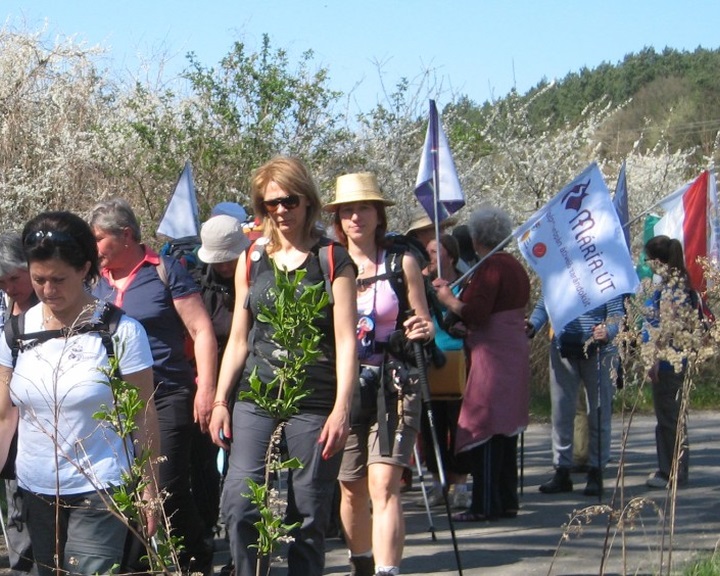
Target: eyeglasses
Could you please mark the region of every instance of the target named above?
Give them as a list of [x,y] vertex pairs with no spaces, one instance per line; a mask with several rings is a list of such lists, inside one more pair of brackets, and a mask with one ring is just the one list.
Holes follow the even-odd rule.
[[78,243],[72,236],[67,233],[59,231],[48,231],[41,230],[29,233],[24,239],[24,246],[30,248],[34,247],[46,240],[50,243],[56,246],[72,246],[77,247]]
[[283,197],[279,197],[272,200],[263,200],[263,205],[268,213],[275,213],[281,204],[286,210],[291,210],[298,207],[300,203],[300,196],[295,194],[294,194]]

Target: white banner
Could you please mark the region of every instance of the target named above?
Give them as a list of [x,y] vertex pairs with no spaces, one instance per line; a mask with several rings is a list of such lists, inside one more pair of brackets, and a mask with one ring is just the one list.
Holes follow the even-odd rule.
[[525,223],[513,232],[521,252],[528,264],[541,278],[546,307],[554,330],[558,334],[567,323],[617,296],[635,292],[639,283],[624,237],[622,228],[608,190],[597,165],[593,163]]

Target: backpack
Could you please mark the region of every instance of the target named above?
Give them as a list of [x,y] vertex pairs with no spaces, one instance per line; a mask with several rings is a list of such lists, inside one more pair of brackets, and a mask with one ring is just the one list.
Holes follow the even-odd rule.
[[[422,270],[431,260],[425,248],[417,239],[405,235],[395,234],[389,234],[386,238],[391,241],[385,252],[385,273],[357,281],[360,286],[368,286],[380,280],[388,280],[398,300],[399,312],[396,323],[395,332],[390,336],[389,345],[392,355],[404,360],[412,365],[417,365],[412,343],[406,340],[403,335],[404,331],[403,324],[411,312],[403,268],[403,256],[408,253],[414,257]],[[442,308],[430,280],[423,275],[424,290],[430,314],[439,319],[443,317]],[[445,365],[446,357],[433,340],[423,346],[426,361],[439,368]]]
[[159,252],[160,256],[167,256],[180,261],[186,269],[191,270],[202,265],[200,261],[197,253],[201,245],[200,237],[193,235],[167,241],[161,248]]
[[[380,280],[388,280],[398,299],[400,312],[395,329],[400,329],[410,310],[402,262],[405,254],[410,253],[416,260],[421,270],[429,263],[430,258],[424,246],[416,239],[405,235],[395,234],[389,234],[386,238],[392,242],[385,252],[385,273],[369,278],[359,280],[359,285],[367,287]],[[429,279],[423,275],[424,289],[430,314],[442,319],[442,309]]]
[[[66,337],[71,333],[70,329],[50,330],[24,334],[25,312],[19,315],[10,317],[3,327],[4,336],[12,354],[12,367],[15,367],[20,352],[36,346],[48,340],[59,337]],[[85,324],[73,329],[72,333],[81,334],[95,332],[100,335],[109,360],[116,356],[113,338],[124,311],[111,303],[105,303],[105,306],[97,322]],[[15,463],[17,452],[18,431],[16,429],[11,442],[6,462],[0,473],[0,478],[7,479],[15,479]]]
[[160,257],[159,262],[156,268],[158,275],[165,286],[168,287],[168,275],[166,265],[163,257],[171,258],[179,261],[185,269],[192,273],[196,269],[202,267],[202,262],[200,261],[197,253],[201,245],[200,237],[193,235],[171,240],[165,243],[161,248],[159,252]]

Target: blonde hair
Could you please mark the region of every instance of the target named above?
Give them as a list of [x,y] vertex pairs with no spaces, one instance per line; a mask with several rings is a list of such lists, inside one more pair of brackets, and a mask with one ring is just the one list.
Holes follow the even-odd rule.
[[298,158],[286,156],[276,156],[258,168],[253,173],[251,183],[251,197],[255,213],[263,218],[263,235],[270,240],[269,251],[275,251],[279,245],[279,234],[273,219],[269,217],[263,203],[265,191],[270,183],[274,182],[283,190],[289,194],[295,194],[305,197],[307,201],[307,211],[303,231],[306,238],[318,238],[321,234],[317,225],[321,212],[321,201],[316,185],[305,164]]

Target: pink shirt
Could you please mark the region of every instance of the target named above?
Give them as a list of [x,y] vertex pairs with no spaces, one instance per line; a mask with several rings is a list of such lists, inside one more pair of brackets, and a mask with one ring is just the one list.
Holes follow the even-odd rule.
[[[357,301],[358,318],[372,317],[375,327],[375,342],[387,343],[391,333],[396,329],[397,319],[399,311],[399,301],[388,279],[377,281],[362,292],[358,292]],[[376,365],[382,363],[383,354],[379,353],[372,356],[361,363]],[[377,276],[385,274],[385,252],[383,251],[379,257],[380,263],[377,270]]]

